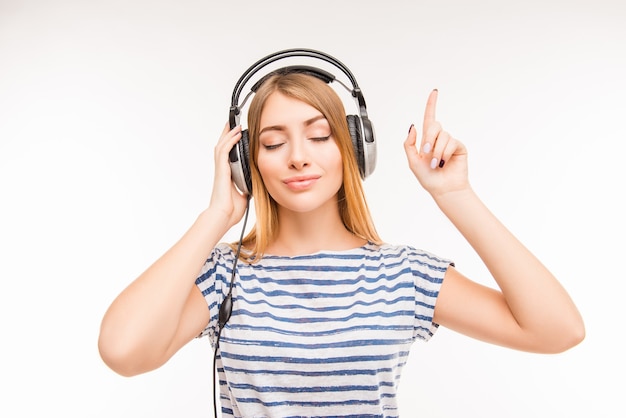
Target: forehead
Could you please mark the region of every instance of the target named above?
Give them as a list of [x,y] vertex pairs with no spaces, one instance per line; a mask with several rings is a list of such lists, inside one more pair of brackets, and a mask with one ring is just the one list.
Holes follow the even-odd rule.
[[297,124],[301,124],[323,115],[320,111],[302,100],[287,96],[279,92],[273,92],[267,99],[263,107],[260,120],[260,128],[262,129],[267,126]]

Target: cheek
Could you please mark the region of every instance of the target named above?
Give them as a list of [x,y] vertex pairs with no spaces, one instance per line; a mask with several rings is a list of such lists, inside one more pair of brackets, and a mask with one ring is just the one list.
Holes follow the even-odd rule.
[[261,179],[266,185],[268,188],[268,181],[271,181],[273,175],[277,173],[278,164],[267,156],[258,155],[260,156],[257,159],[257,168],[259,172]]
[[262,175],[269,168],[271,168],[272,164],[267,154],[261,149],[259,149],[257,155],[256,160],[256,164],[259,171]]
[[343,163],[340,151],[337,147],[336,149],[325,153],[322,156],[322,161],[325,161],[322,165],[325,172],[326,173],[329,186],[332,190],[338,191],[342,186],[344,181],[343,170]]
[[325,161],[328,168],[328,170],[334,170],[332,171],[343,173],[343,164],[341,154],[339,148],[335,146],[329,149],[322,158],[322,161]]

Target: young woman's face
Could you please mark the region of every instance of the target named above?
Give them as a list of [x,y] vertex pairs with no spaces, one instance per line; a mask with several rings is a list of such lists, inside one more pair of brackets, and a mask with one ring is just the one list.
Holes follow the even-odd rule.
[[343,179],[341,153],[332,135],[329,123],[317,109],[299,100],[288,97],[276,91],[270,95],[265,104],[261,116],[257,165],[264,183],[269,193],[282,208],[296,212],[308,212],[319,208],[327,204],[335,205],[337,193],[342,185]]

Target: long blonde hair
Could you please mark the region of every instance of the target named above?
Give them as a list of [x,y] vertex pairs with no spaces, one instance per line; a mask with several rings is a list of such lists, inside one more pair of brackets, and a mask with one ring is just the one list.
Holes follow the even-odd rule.
[[252,230],[244,237],[242,244],[248,251],[242,252],[242,258],[249,262],[257,261],[263,256],[266,249],[273,240],[278,229],[278,215],[277,204],[268,192],[262,180],[257,163],[259,144],[259,125],[265,102],[272,93],[277,92],[308,104],[322,113],[329,123],[331,131],[341,153],[343,168],[343,184],[338,193],[338,202],[341,219],[348,230],[359,237],[375,243],[382,243],[373,223],[365,197],[354,149],[349,132],[343,103],[335,91],[323,81],[312,76],[298,73],[275,74],[265,80],[256,92],[248,112],[248,124],[250,167],[256,219],[256,223]]

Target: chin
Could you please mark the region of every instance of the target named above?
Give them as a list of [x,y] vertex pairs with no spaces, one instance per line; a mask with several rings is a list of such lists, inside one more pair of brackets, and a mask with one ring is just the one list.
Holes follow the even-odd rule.
[[302,196],[292,197],[285,199],[275,199],[278,206],[287,211],[295,213],[304,214],[324,210],[337,210],[337,195],[320,197],[320,196]]

